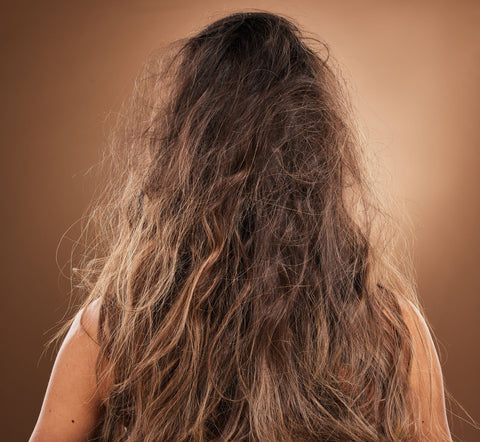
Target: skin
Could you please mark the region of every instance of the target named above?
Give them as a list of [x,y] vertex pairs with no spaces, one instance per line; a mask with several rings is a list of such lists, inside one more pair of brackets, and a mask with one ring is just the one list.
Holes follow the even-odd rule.
[[[99,346],[91,337],[96,336],[99,308],[98,300],[91,304],[84,310],[79,311],[57,355],[47,388],[39,416],[29,442],[84,442],[93,437],[103,412],[102,406],[108,387],[108,380],[98,386],[96,383],[94,369]],[[413,304],[399,299],[404,319],[412,333],[416,357],[410,377],[412,390],[420,399],[423,424],[424,441],[452,441],[451,436],[444,438],[441,434],[450,434],[446,412],[441,365],[430,333],[425,320]],[[428,366],[433,371],[433,381],[431,387],[428,376]]]
[[[432,336],[425,320],[415,305],[409,301],[399,297],[399,302],[402,312],[402,316],[411,333],[414,346],[414,353],[410,378],[410,383],[412,394],[418,397],[422,422],[423,440],[431,442],[452,442],[446,411],[444,384],[441,365]],[[433,374],[430,380],[430,373]]]
[[88,306],[86,310],[79,310],[61,346],[56,358],[38,419],[29,442],[61,442],[65,441],[75,442],[86,441],[94,435],[96,426],[102,417],[102,402],[107,385],[97,386],[95,376],[95,363],[99,347],[90,336],[96,336],[96,328],[95,324],[98,319],[99,305],[98,300]]

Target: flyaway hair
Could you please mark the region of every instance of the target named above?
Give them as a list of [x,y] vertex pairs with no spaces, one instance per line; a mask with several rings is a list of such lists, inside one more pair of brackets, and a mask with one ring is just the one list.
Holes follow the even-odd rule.
[[400,295],[418,306],[413,279],[396,264],[390,252],[389,233],[393,222],[378,204],[366,170],[362,146],[340,75],[335,71],[327,46],[313,37],[306,37],[293,21],[277,14],[256,11],[235,13],[215,21],[195,34],[168,44],[146,61],[111,139],[108,161],[112,166],[111,180],[91,212],[89,223],[96,224],[96,239],[79,268],[83,290],[88,294],[85,305],[99,298],[100,308],[98,376],[110,376],[113,381],[105,403],[105,417],[98,432],[101,441],[277,441],[419,441],[419,424],[408,391],[408,375],[412,357],[412,340],[398,306]]

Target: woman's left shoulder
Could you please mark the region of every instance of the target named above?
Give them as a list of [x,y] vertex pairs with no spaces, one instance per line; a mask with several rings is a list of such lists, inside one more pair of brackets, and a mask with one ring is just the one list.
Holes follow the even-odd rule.
[[62,441],[67,440],[76,441],[84,440],[95,431],[102,413],[102,406],[103,398],[96,379],[96,363],[99,352],[99,345],[91,338],[96,336],[98,328],[99,301],[95,301],[78,311],[74,318],[58,352],[50,377],[40,413],[30,441]]
[[99,345],[98,333],[101,301],[101,298],[97,298],[89,303],[81,309],[79,311],[76,316],[75,321],[78,321],[78,327],[93,341],[98,345]]

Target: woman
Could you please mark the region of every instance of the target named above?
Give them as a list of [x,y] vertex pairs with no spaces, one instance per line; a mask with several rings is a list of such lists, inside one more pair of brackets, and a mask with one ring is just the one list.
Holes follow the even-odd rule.
[[31,442],[100,440],[111,441],[451,441],[446,415],[442,371],[432,338],[420,308],[412,280],[392,260],[388,221],[374,198],[362,161],[362,151],[342,85],[327,58],[314,50],[291,19],[265,12],[241,12],[219,19],[194,36],[174,42],[158,57],[153,57],[140,75],[127,117],[112,144],[116,171],[101,203],[91,213],[100,228],[98,254],[85,260],[82,280],[89,295],[76,315],[60,332],[68,331],[57,357]]

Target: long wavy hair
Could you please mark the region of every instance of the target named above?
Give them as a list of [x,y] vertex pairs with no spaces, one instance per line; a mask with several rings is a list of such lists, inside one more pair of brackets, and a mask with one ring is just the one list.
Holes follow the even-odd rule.
[[400,312],[399,295],[419,306],[412,273],[394,257],[392,241],[395,223],[380,204],[366,166],[365,151],[343,80],[326,44],[300,30],[293,20],[281,15],[256,10],[236,13],[218,19],[197,33],[164,46],[148,58],[112,132],[106,159],[111,166],[108,184],[92,207],[88,223],[95,223],[95,238],[77,269],[86,304],[100,299],[97,375],[112,378],[98,438],[107,441],[384,441],[419,441],[420,425],[409,395],[408,377],[412,358],[412,339]]

